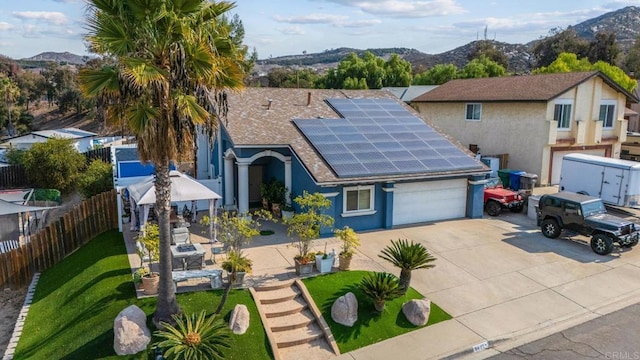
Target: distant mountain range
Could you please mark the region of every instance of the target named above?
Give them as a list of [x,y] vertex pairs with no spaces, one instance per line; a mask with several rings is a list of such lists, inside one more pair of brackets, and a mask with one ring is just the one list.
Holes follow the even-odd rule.
[[68,52],[44,52],[29,58],[20,59],[21,62],[28,61],[36,62],[47,61],[79,65],[85,64],[92,57],[86,56],[82,56],[78,55]]
[[[624,8],[604,14],[595,18],[589,19],[571,27],[579,36],[588,40],[593,40],[596,33],[600,31],[615,32],[618,43],[625,52],[640,34],[640,7],[629,6]],[[475,47],[477,40],[449,51],[438,54],[427,54],[414,49],[400,48],[366,49],[378,56],[385,57],[395,52],[411,63],[414,69],[427,68],[437,64],[451,63],[460,68],[468,62],[467,56]],[[267,68],[275,66],[309,66],[332,67],[353,51],[359,55],[367,51],[362,49],[338,48],[320,53],[284,56],[260,60],[257,66]],[[496,48],[506,54],[509,60],[509,71],[517,73],[528,72],[533,66],[532,50],[538,40],[536,39],[524,44],[512,44],[496,41],[492,41]]]
[[[312,66],[320,68],[333,67],[352,52],[362,55],[367,50],[378,56],[385,58],[394,53],[409,61],[415,69],[424,69],[439,64],[452,63],[458,67],[463,67],[468,61],[467,56],[474,48],[478,41],[473,41],[463,46],[438,54],[427,54],[414,49],[402,48],[355,49],[351,48],[341,48],[329,50],[319,53],[283,56],[259,60],[256,66],[256,72],[267,71],[272,67],[287,66]],[[582,22],[571,27],[579,36],[588,40],[594,39],[595,34],[600,31],[615,32],[619,44],[625,53],[640,34],[640,7],[629,6]],[[533,67],[532,48],[538,40],[537,39],[525,44],[511,44],[502,42],[492,41],[496,48],[506,54],[509,60],[509,71],[517,73],[527,72]],[[81,56],[70,53],[45,52],[21,61],[52,61],[78,65],[86,63],[90,56]]]

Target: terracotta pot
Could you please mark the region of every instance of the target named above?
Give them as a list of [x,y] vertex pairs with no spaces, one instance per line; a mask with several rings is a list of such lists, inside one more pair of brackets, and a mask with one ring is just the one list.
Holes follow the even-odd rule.
[[143,293],[146,295],[156,295],[158,292],[159,279],[160,279],[159,275],[156,273],[154,273],[149,276],[146,276],[142,277],[142,283]]
[[280,204],[278,203],[273,203],[271,204],[273,216],[278,218],[281,217],[281,213]]
[[347,255],[349,256],[339,256],[339,269],[345,271],[343,270],[348,270],[350,269],[351,261],[353,256],[351,255]]

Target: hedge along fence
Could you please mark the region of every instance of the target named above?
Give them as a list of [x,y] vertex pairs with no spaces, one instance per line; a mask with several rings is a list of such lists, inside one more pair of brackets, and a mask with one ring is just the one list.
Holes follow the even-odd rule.
[[51,267],[101,233],[118,227],[117,205],[116,190],[111,190],[88,199],[76,206],[70,211],[35,234],[30,236],[30,240],[17,249],[0,254],[0,289],[9,286],[15,289],[23,287],[29,283],[34,273],[43,271]]

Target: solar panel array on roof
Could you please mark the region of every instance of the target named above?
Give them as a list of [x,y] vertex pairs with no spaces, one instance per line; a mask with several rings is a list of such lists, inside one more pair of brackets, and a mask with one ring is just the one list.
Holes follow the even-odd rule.
[[343,119],[295,119],[294,123],[339,177],[355,177],[404,174],[481,169],[481,165],[459,148],[450,142],[419,118],[413,115],[393,99],[326,99],[330,105]]

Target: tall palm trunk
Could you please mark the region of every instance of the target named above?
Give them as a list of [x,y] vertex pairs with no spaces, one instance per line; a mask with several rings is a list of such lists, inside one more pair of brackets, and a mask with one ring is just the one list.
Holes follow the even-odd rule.
[[159,328],[160,322],[173,323],[171,315],[180,313],[181,311],[176,299],[173,287],[172,276],[170,223],[171,183],[169,175],[169,163],[168,159],[164,163],[155,163],[156,177],[155,181],[156,195],[156,202],[155,207],[157,212],[160,237],[159,255],[160,281],[159,285],[157,305],[153,320],[155,325]]
[[406,293],[410,286],[411,276],[412,271],[409,269],[401,269],[401,271],[399,279],[399,287],[401,290],[401,294],[403,295]]

